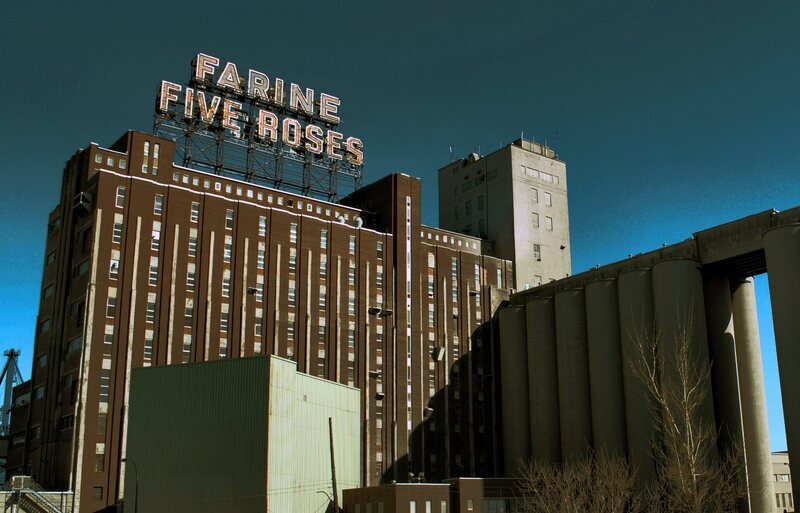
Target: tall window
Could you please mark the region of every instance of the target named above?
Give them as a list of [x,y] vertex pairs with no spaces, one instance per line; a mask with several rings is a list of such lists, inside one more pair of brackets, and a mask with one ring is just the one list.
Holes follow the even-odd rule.
[[258,242],[257,265],[257,269],[264,269],[265,265],[265,242]]
[[538,244],[533,244],[533,254],[536,259],[540,260],[541,258],[541,246]]
[[122,186],[118,186],[116,190],[116,207],[123,208],[125,203],[126,195],[126,187]]
[[256,302],[263,302],[264,290],[264,276],[259,274],[257,275],[256,294]]
[[114,217],[114,222],[112,236],[112,242],[117,243],[121,243],[123,230],[123,214],[116,213]]
[[147,301],[146,318],[146,323],[154,323],[156,318],[156,293],[148,293]]
[[230,263],[232,256],[232,236],[226,234],[224,245],[224,255],[223,253],[225,263]]
[[552,231],[553,229],[553,221],[552,217],[545,216],[545,226],[546,230]]
[[294,272],[296,271],[297,263],[297,249],[293,247],[289,249],[289,272]]
[[234,226],[234,211],[231,209],[227,209],[226,212],[226,219],[225,226],[226,230],[232,230]]
[[194,223],[198,222],[199,218],[200,207],[200,203],[198,202],[192,202],[191,206],[190,221]]
[[154,256],[150,258],[149,275],[149,286],[157,286],[158,282],[158,256]]
[[231,272],[228,268],[223,271],[222,288],[222,293],[223,297],[230,297],[231,279]]
[[194,291],[195,287],[196,275],[196,263],[188,263],[187,268],[187,279],[186,283],[187,287],[187,291]]
[[117,290],[115,287],[109,287],[108,292],[106,312],[106,316],[111,318],[115,317],[116,312],[116,308]]
[[267,220],[265,216],[260,216],[259,219],[259,236],[266,236],[267,232]]
[[320,277],[324,279],[327,275],[327,265],[328,261],[327,259],[327,255],[323,253],[323,254],[320,255]]
[[291,223],[290,226],[290,243],[297,243],[297,227],[298,227],[297,223]]
[[321,229],[320,245],[321,249],[325,249],[327,248],[328,240],[328,230],[324,229],[322,231]]
[[188,297],[185,301],[185,313],[184,326],[188,328],[192,327],[194,312],[194,299]]
[[550,192],[545,191],[544,194],[544,204],[547,206],[552,206],[552,196]]
[[355,255],[356,245],[356,239],[355,235],[351,235],[349,238],[349,254],[351,255]]
[[540,226],[539,215],[538,213],[534,212],[532,214],[532,221],[533,227],[537,228]]
[[[220,327],[220,332],[227,333],[229,325],[230,305],[224,302],[221,306]],[[222,345],[222,340],[220,340],[220,344]]]
[[163,210],[163,206],[164,196],[162,195],[157,195],[155,196],[154,205],[154,215],[158,215],[158,216],[162,215]]
[[160,247],[161,225],[161,221],[153,221],[153,227],[151,233],[151,249],[154,251],[158,251]]
[[188,256],[195,257],[197,252],[197,242],[198,232],[196,228],[190,228],[188,253]]

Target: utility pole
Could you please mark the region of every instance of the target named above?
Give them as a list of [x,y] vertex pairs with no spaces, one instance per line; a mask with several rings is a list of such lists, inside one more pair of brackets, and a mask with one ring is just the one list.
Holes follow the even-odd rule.
[[339,508],[336,477],[335,463],[334,440],[333,421],[332,417],[329,417],[329,427],[330,443],[331,465],[332,484],[334,509],[335,513],[339,513],[340,509]]

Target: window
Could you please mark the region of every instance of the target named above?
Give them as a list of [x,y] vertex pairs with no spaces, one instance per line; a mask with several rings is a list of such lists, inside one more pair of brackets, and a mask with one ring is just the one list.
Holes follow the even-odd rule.
[[483,210],[484,208],[484,199],[485,201],[484,195],[479,195],[477,199],[477,209],[479,210]]
[[106,313],[106,317],[114,317],[116,313],[116,299],[117,289],[114,287],[109,287],[107,302]]
[[191,206],[190,221],[194,223],[197,223],[199,219],[200,206],[200,202],[192,202]]
[[265,265],[265,242],[258,242],[257,263],[257,269],[264,269]]
[[104,344],[109,345],[109,346],[113,344],[114,336],[114,327],[112,324],[108,324],[105,326],[104,335]]
[[103,158],[102,154],[99,154],[99,153],[95,155],[95,163],[102,163],[102,158]]
[[188,255],[191,257],[195,257],[197,252],[197,238],[198,232],[196,228],[190,228]]
[[552,196],[550,192],[545,191],[544,194],[544,204],[547,206],[552,206]]
[[186,283],[188,291],[194,291],[195,287],[196,275],[196,263],[188,263],[187,268],[187,276]]
[[189,333],[185,333],[183,337],[182,363],[186,363],[190,362],[191,358],[192,346],[192,335]]
[[327,289],[326,285],[320,285],[319,290],[319,303],[320,309],[324,309],[326,308],[327,296]]
[[296,300],[296,282],[292,279],[288,279],[288,299],[289,305],[294,305]]
[[417,513],[416,506],[416,501],[411,500],[409,504],[409,512],[412,513]]
[[234,211],[230,209],[226,209],[226,217],[225,226],[226,230],[232,230],[234,225]]
[[147,305],[146,316],[146,322],[151,323],[155,323],[156,313],[156,293],[148,293]]
[[193,322],[194,306],[194,300],[191,298],[187,298],[185,301],[185,312],[184,327],[191,328]]
[[119,167],[122,169],[126,169],[127,165],[127,161],[124,159],[120,159],[119,163]]
[[149,275],[149,286],[158,286],[158,257],[154,256],[150,258]]
[[384,247],[384,243],[379,241],[378,243],[377,241],[377,256],[378,260],[383,258]]
[[162,215],[163,209],[163,204],[164,196],[162,195],[157,195],[155,196],[154,205],[154,215],[158,215],[158,216]]
[[145,330],[144,351],[144,365],[148,366],[152,363],[154,332],[152,329]]
[[116,213],[114,219],[113,231],[112,236],[112,242],[117,243],[121,243],[122,237],[123,214]]
[[230,263],[232,256],[232,236],[226,235],[225,237],[223,259],[225,263]]
[[538,244],[533,244],[533,255],[537,260],[541,260],[541,246]]
[[228,268],[223,271],[222,288],[222,293],[223,297],[230,297],[231,279],[231,272]]
[[351,285],[355,285],[356,279],[356,269],[354,260],[350,260],[348,270],[348,284]]
[[553,221],[552,217],[545,216],[545,226],[546,230],[552,231],[553,229]]
[[356,247],[356,239],[355,235],[350,235],[349,238],[349,254],[351,255],[355,255]]
[[46,264],[48,265],[56,261],[56,251],[52,251],[46,255]]
[[126,187],[122,186],[118,186],[116,190],[116,202],[115,204],[117,208],[123,208],[125,203],[126,195]]
[[259,236],[266,236],[267,232],[267,220],[265,216],[260,216],[259,219]]
[[104,470],[105,443],[96,443],[95,464],[95,472],[103,472]]
[[297,243],[297,223],[291,223],[290,226],[290,243]]
[[153,221],[153,226],[151,234],[151,249],[154,251],[158,251],[160,247],[161,223],[160,221]]
[[327,255],[323,253],[323,254],[320,255],[320,276],[322,279],[326,278],[327,274]]
[[145,140],[143,150],[143,154],[145,157],[149,156],[150,152],[150,142]]
[[[111,257],[109,265],[109,279],[117,279],[119,274],[120,260],[120,251],[115,249],[111,250]],[[51,290],[52,295],[52,286],[48,286]],[[47,297],[47,294],[44,295]]]
[[538,203],[538,189],[534,188],[531,188],[531,200],[536,203]]
[[264,288],[264,275],[257,275],[256,294],[256,302],[263,302]]
[[467,200],[465,204],[465,211],[466,215],[471,215],[472,208],[471,207],[471,200]]
[[497,287],[499,288],[503,288],[503,273],[502,269],[498,268],[497,270],[496,268],[497,280]]
[[327,249],[328,239],[328,231],[324,228],[322,231],[321,229],[320,245],[321,249]]
[[532,221],[533,227],[538,228],[540,225],[539,218],[539,214],[535,212],[533,212],[532,215]]
[[293,272],[292,273],[296,272],[297,262],[297,249],[293,247],[289,249],[289,272]]
[[[229,324],[229,313],[230,305],[226,303],[221,304],[220,329],[223,332],[227,332]],[[220,343],[222,346],[222,339]]]

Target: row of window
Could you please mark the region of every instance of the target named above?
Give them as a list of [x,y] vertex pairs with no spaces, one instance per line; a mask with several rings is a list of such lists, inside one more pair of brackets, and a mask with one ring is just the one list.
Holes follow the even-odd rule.
[[438,242],[441,241],[446,244],[449,242],[451,246],[464,247],[474,249],[478,249],[478,243],[474,241],[464,241],[453,236],[443,235],[440,238],[440,235],[434,233],[421,231],[420,235],[422,239],[434,240]]
[[[319,215],[331,216],[337,219],[341,217],[346,221],[350,221],[351,213],[317,205],[302,200],[290,198],[286,198],[268,193],[265,197],[268,204],[275,204]],[[245,188],[241,186],[235,186],[215,181],[213,184],[213,191],[222,192],[224,188],[225,193],[257,200],[264,201],[265,196],[263,192]],[[181,175],[179,172],[173,172],[173,181],[177,183],[190,184],[200,187],[201,183],[201,178],[196,176],[192,177],[186,174]],[[209,179],[202,179],[202,187],[206,189],[212,189],[212,181]]]

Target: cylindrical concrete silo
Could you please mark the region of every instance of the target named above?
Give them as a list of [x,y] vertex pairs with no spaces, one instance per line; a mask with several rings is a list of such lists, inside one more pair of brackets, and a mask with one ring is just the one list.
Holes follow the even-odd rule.
[[[658,262],[653,268],[653,301],[658,338],[659,358],[662,366],[661,385],[665,391],[681,386],[684,381],[690,386],[695,378],[691,373],[701,374],[707,372],[710,364],[704,302],[702,278],[698,262],[691,259],[675,259]],[[710,380],[706,380],[703,384],[703,400],[694,413],[697,425],[712,430],[716,428],[713,404],[713,398]],[[678,351],[683,344],[687,345],[690,377],[682,379],[679,374]]]
[[505,475],[512,477],[517,476],[521,464],[527,463],[530,457],[530,441],[529,406],[527,372],[527,362],[526,309],[521,306],[509,306],[502,309],[499,314],[501,383],[501,394],[504,461]]
[[588,284],[585,289],[589,371],[594,450],[598,452],[623,457],[627,456],[627,436],[626,431],[619,323],[617,288],[616,280],[600,280]]
[[[794,223],[773,228],[764,234],[764,240],[774,327],[786,433],[790,466],[797,472],[800,467],[800,371],[800,292],[800,224]],[[794,478],[791,483],[795,502],[800,496],[800,479]]]
[[561,461],[561,449],[556,342],[555,312],[554,299],[546,298],[535,299],[527,303],[528,371],[530,410],[531,444],[531,460],[555,463]]
[[647,387],[634,370],[641,357],[637,348],[640,341],[646,340],[653,336],[653,310],[651,280],[651,272],[647,269],[636,269],[621,273],[617,278],[621,349],[628,453],[631,466],[636,469],[638,480],[641,484],[652,484],[656,478],[655,463],[652,447],[655,440],[655,427]]
[[584,459],[592,447],[592,419],[589,385],[585,305],[584,292],[581,288],[557,293],[555,300],[560,425],[563,461]]

